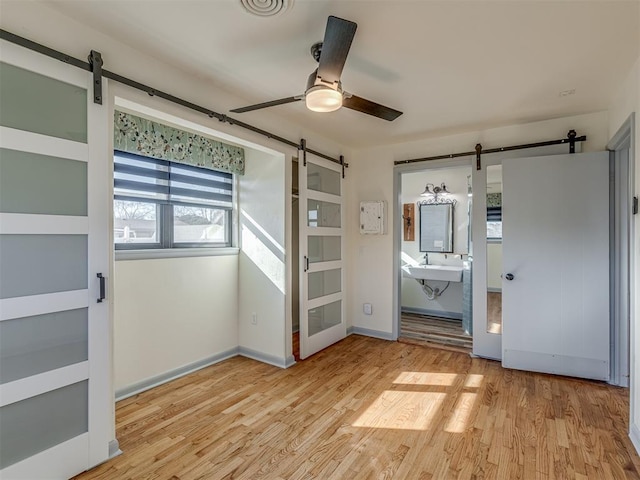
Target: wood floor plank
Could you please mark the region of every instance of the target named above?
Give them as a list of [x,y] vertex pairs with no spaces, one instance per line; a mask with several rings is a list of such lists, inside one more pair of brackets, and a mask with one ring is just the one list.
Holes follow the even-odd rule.
[[411,313],[406,312],[402,312],[401,317],[400,333],[401,337],[404,341],[422,342],[427,345],[451,347],[457,351],[470,352],[472,347],[472,337],[463,331],[461,321]]
[[343,341],[286,370],[237,356],[116,404],[117,434],[123,454],[81,475],[75,480],[157,479],[161,480],[230,479],[304,480],[383,479],[396,480],[625,478],[640,479],[640,461],[628,437],[628,390],[590,381],[503,369],[500,364],[454,352],[351,335]]

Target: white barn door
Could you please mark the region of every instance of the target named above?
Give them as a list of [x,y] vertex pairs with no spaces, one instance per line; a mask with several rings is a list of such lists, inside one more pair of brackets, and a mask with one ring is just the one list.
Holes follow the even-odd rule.
[[108,301],[99,302],[101,281],[97,274],[109,277],[109,231],[108,107],[93,104],[92,82],[90,73],[3,41],[0,56],[0,293],[0,479],[66,479],[107,459],[112,427],[113,399],[110,395],[110,338]]
[[[309,154],[300,152],[299,183],[299,202],[300,282],[300,355],[303,359],[346,337],[346,327],[344,294],[345,276],[344,263],[345,243],[344,208],[344,196],[341,166]],[[306,154],[306,167],[303,159]]]
[[608,152],[598,152],[503,160],[503,305],[502,362],[504,367],[603,380],[608,380],[610,351],[609,332],[609,158]]

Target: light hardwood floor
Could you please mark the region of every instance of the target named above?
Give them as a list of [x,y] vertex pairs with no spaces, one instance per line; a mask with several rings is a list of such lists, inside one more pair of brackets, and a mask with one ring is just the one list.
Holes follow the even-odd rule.
[[84,480],[95,479],[321,479],[610,479],[639,478],[640,461],[627,437],[628,391],[601,383],[504,369],[499,364],[457,353],[352,335],[343,341],[284,371],[246,358],[234,358],[117,403],[117,436],[124,454],[76,478]]

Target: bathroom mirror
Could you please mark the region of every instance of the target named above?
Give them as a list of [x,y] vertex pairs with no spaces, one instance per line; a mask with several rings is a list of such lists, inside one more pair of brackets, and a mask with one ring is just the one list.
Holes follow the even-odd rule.
[[446,204],[420,204],[420,252],[430,252],[453,253],[453,204],[448,203]]

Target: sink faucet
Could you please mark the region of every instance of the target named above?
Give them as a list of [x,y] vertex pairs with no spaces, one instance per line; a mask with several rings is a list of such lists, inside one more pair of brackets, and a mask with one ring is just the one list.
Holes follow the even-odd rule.
[[429,265],[428,257],[428,253],[425,253],[424,256],[424,265]]

